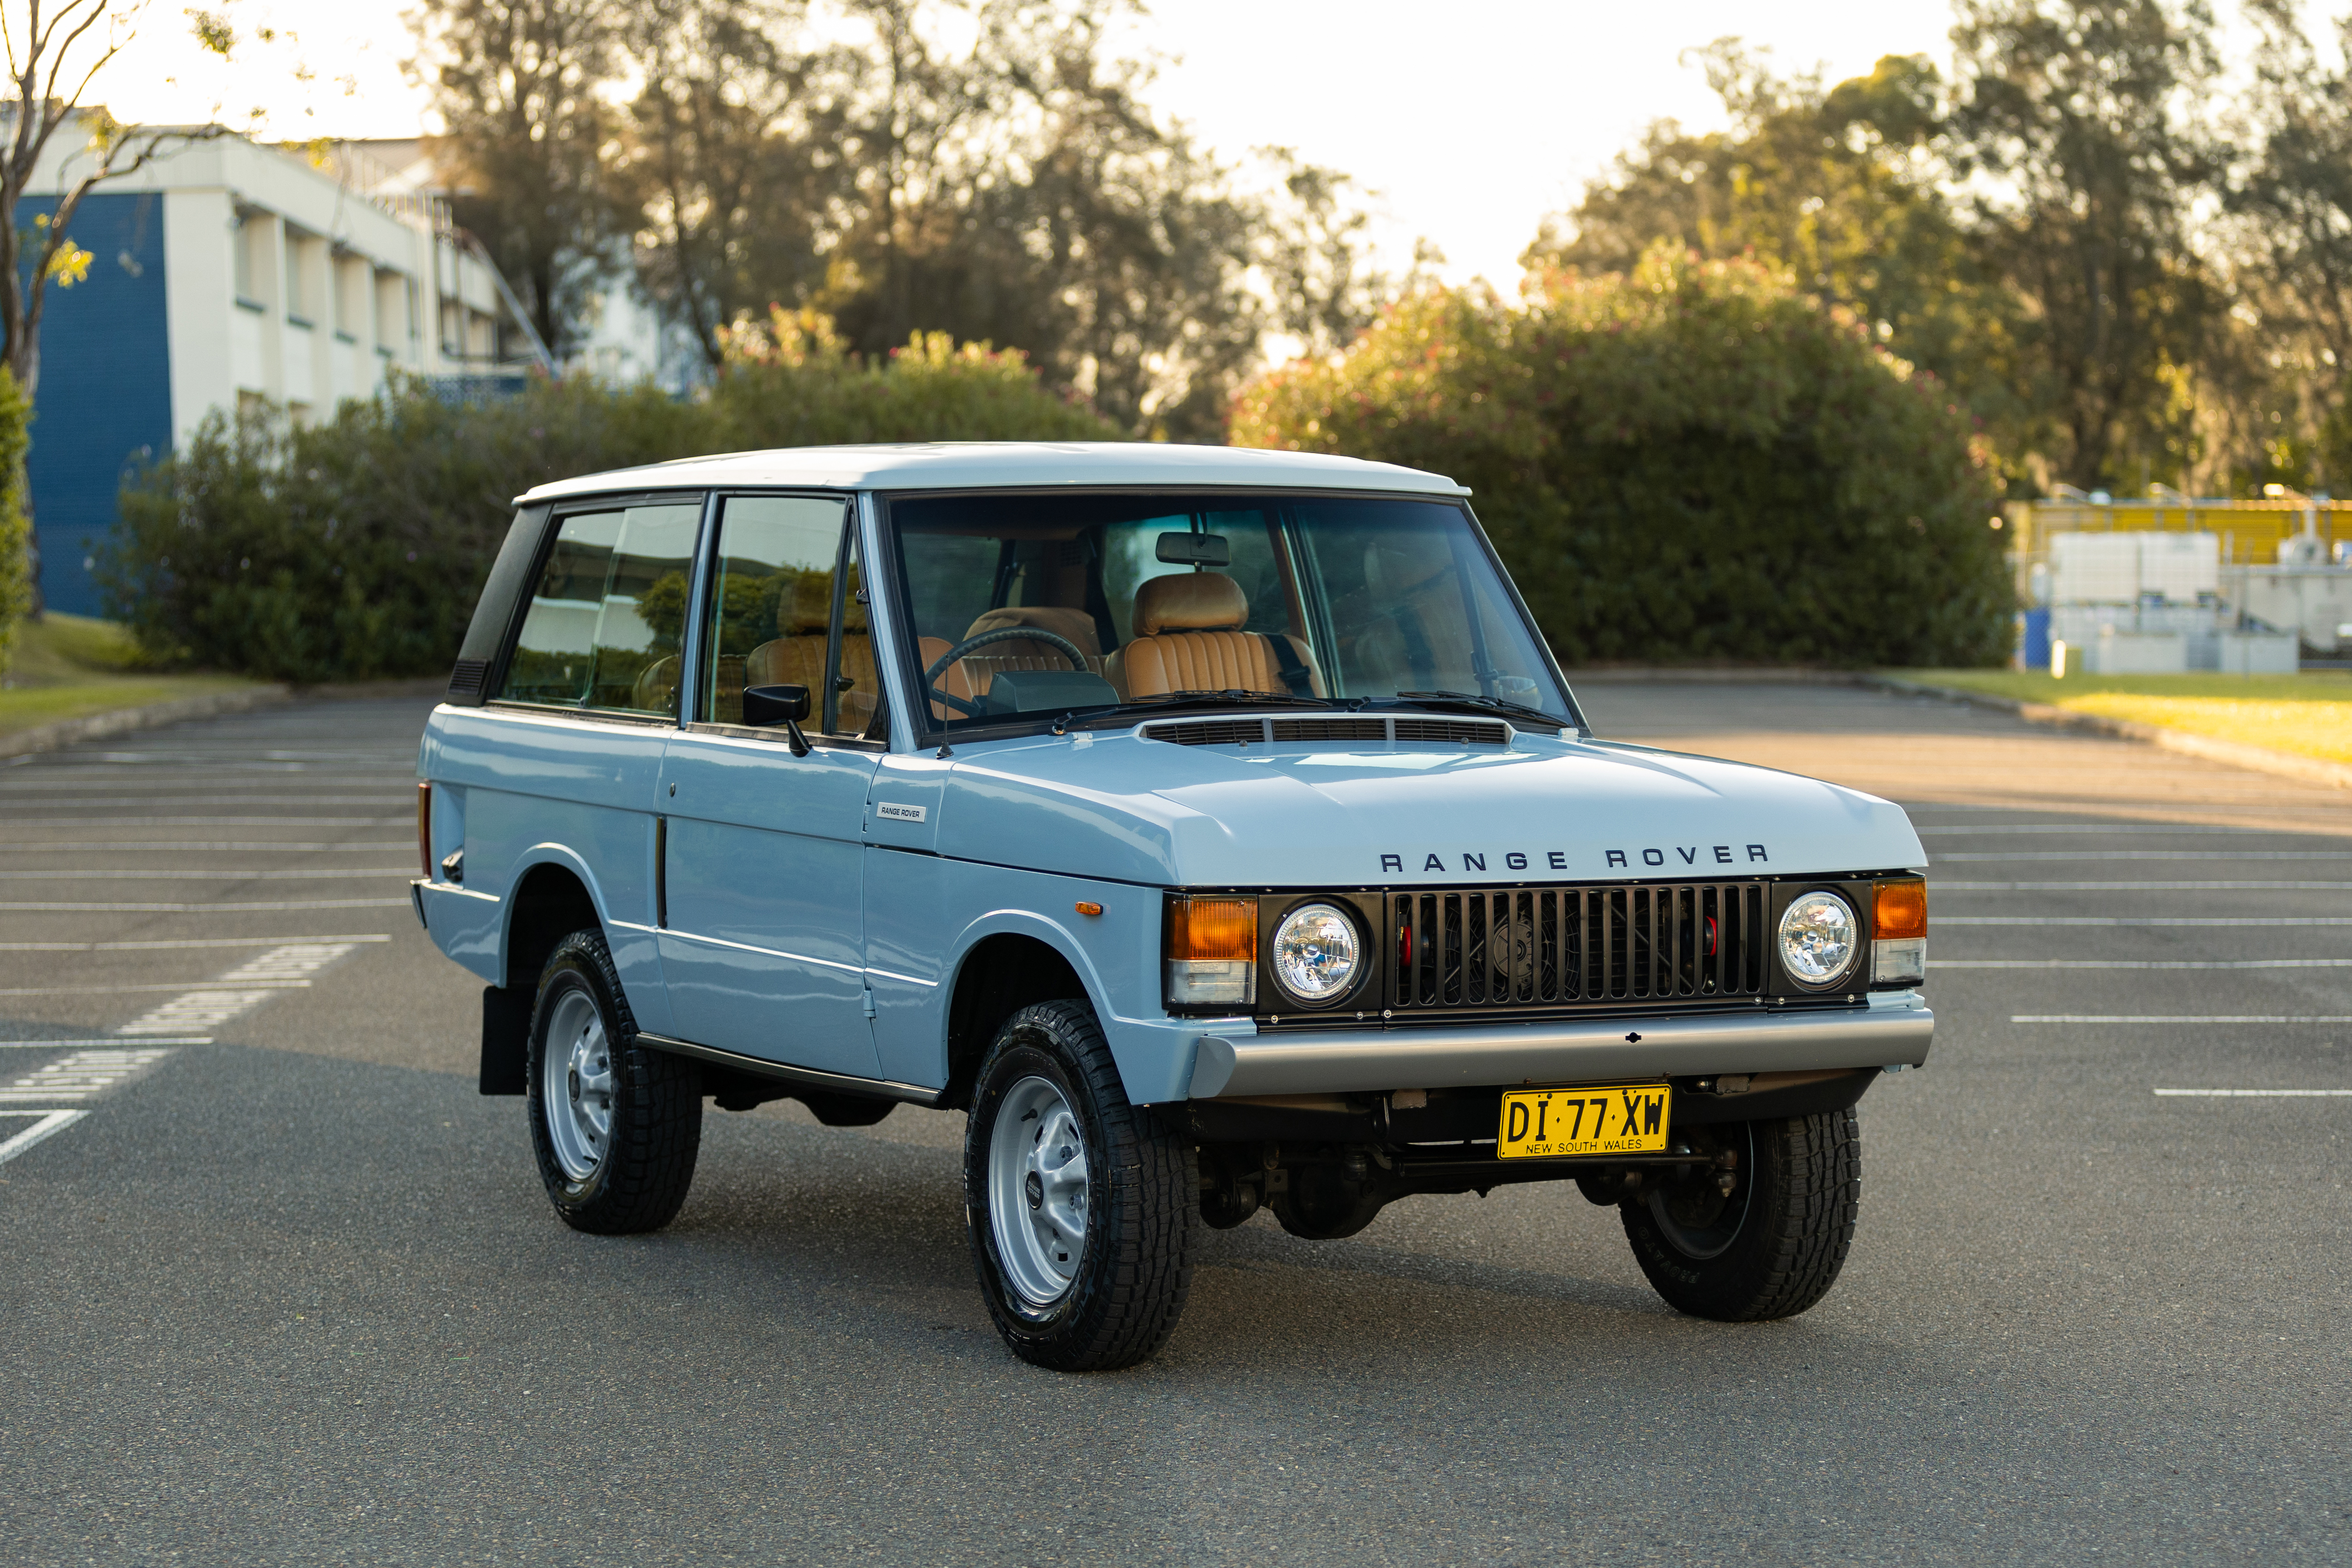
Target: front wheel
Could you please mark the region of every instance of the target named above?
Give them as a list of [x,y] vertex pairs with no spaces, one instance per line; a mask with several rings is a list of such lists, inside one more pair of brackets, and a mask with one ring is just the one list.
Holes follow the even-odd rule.
[[1188,1291],[1198,1220],[1195,1152],[1148,1110],[1129,1105],[1097,1022],[1084,1001],[1059,1001],[1021,1009],[1002,1028],[977,1074],[965,1147],[967,1234],[984,1297],[1002,1338],[1021,1359],[1056,1371],[1097,1371],[1129,1367],[1159,1351],[1174,1330]]
[[1727,1322],[1796,1316],[1818,1302],[1834,1283],[1850,1247],[1858,1209],[1859,1136],[1855,1113],[1850,1109],[1807,1117],[1705,1127],[1694,1152],[1705,1157],[1677,1178],[1655,1184],[1622,1205],[1622,1222],[1638,1263],[1659,1296],[1682,1312]]

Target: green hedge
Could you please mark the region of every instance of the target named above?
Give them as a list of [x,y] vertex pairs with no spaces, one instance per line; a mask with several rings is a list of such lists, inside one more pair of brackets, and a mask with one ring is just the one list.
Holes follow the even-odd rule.
[[346,403],[329,424],[297,429],[272,413],[211,416],[183,449],[136,477],[121,496],[121,525],[97,574],[111,614],[128,626],[150,658],[307,682],[443,673],[453,658],[519,492],[553,479],[681,457],[776,446],[928,439],[1118,439],[1111,426],[1044,390],[1018,355],[925,336],[877,364],[846,355],[820,319],[784,316],[731,336],[728,371],[708,396],[678,401],[648,388],[612,389],[590,380],[533,381],[520,396],[478,405],[452,405],[418,383],[402,382],[374,401]]
[[1603,662],[1966,666],[1997,662],[2007,650],[2013,599],[1990,519],[1998,496],[1988,458],[1944,388],[1878,350],[1858,326],[1815,309],[1782,276],[1748,262],[1702,263],[1659,247],[1629,275],[1548,277],[1518,308],[1475,290],[1426,293],[1396,306],[1337,363],[1296,364],[1261,378],[1236,399],[1230,433],[1238,445],[1348,453],[1433,469],[1460,479],[1564,664]]
[[31,405],[11,373],[0,366],[0,678],[11,669],[18,627],[31,603],[31,582],[27,554],[29,522],[25,504]]

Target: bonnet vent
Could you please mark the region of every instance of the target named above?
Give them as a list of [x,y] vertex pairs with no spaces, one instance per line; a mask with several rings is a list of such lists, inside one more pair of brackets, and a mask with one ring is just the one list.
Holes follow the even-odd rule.
[[1366,717],[1291,719],[1228,719],[1148,724],[1139,732],[1146,739],[1183,745],[1244,745],[1286,742],[1337,741],[1456,745],[1470,744],[1507,745],[1510,735],[1509,725],[1489,721]]
[[1257,743],[1265,741],[1265,722],[1257,720],[1237,720],[1148,725],[1140,731],[1144,738],[1184,745],[1213,745]]
[[1401,718],[1394,721],[1395,739],[1397,742],[1433,742],[1450,744],[1507,744],[1507,727],[1500,722],[1468,720],[1410,719]]

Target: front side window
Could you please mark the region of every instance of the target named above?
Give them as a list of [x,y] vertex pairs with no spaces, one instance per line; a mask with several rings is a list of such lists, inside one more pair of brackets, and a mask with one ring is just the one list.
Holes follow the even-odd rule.
[[1131,494],[984,495],[900,499],[888,510],[933,728],[1213,699],[1326,708],[1395,704],[1438,693],[1573,724],[1576,717],[1549,658],[1464,509],[1451,502],[1327,495],[1255,499]]
[[499,695],[500,700],[583,710],[661,716],[676,716],[688,579],[701,508],[698,500],[576,513],[562,518],[531,598]]
[[838,497],[730,497],[722,504],[709,623],[715,656],[704,660],[698,713],[710,722],[742,723],[744,688],[783,685],[803,686],[810,693],[812,727],[830,735],[859,736],[872,731],[879,702],[878,680],[846,503]]

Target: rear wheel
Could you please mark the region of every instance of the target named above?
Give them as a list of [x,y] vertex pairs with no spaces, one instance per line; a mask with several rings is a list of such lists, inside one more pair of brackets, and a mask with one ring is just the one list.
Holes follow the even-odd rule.
[[1622,1222],[1639,1265],[1661,1297],[1682,1312],[1728,1322],[1795,1316],[1819,1302],[1835,1281],[1851,1244],[1858,1209],[1859,1134],[1854,1112],[1849,1109],[1813,1116],[1702,1128],[1691,1144],[1697,1160],[1678,1177],[1646,1184],[1644,1192],[1622,1205]]
[[968,1237],[984,1297],[1003,1339],[1022,1360],[1061,1372],[1110,1370],[1135,1364],[1160,1350],[1172,1332],[1185,1301],[1198,1224],[1195,1154],[1190,1143],[1172,1135],[1149,1110],[1129,1105],[1096,1018],[1083,1001],[1058,1001],[1024,1007],[1006,1023],[979,1068],[965,1148]]
[[527,1103],[536,1159],[551,1201],[566,1223],[584,1232],[614,1235],[656,1230],[677,1215],[690,1185],[698,1151],[702,1092],[696,1064],[642,1046],[601,931],[574,932],[558,944],[542,973],[530,1037]]

